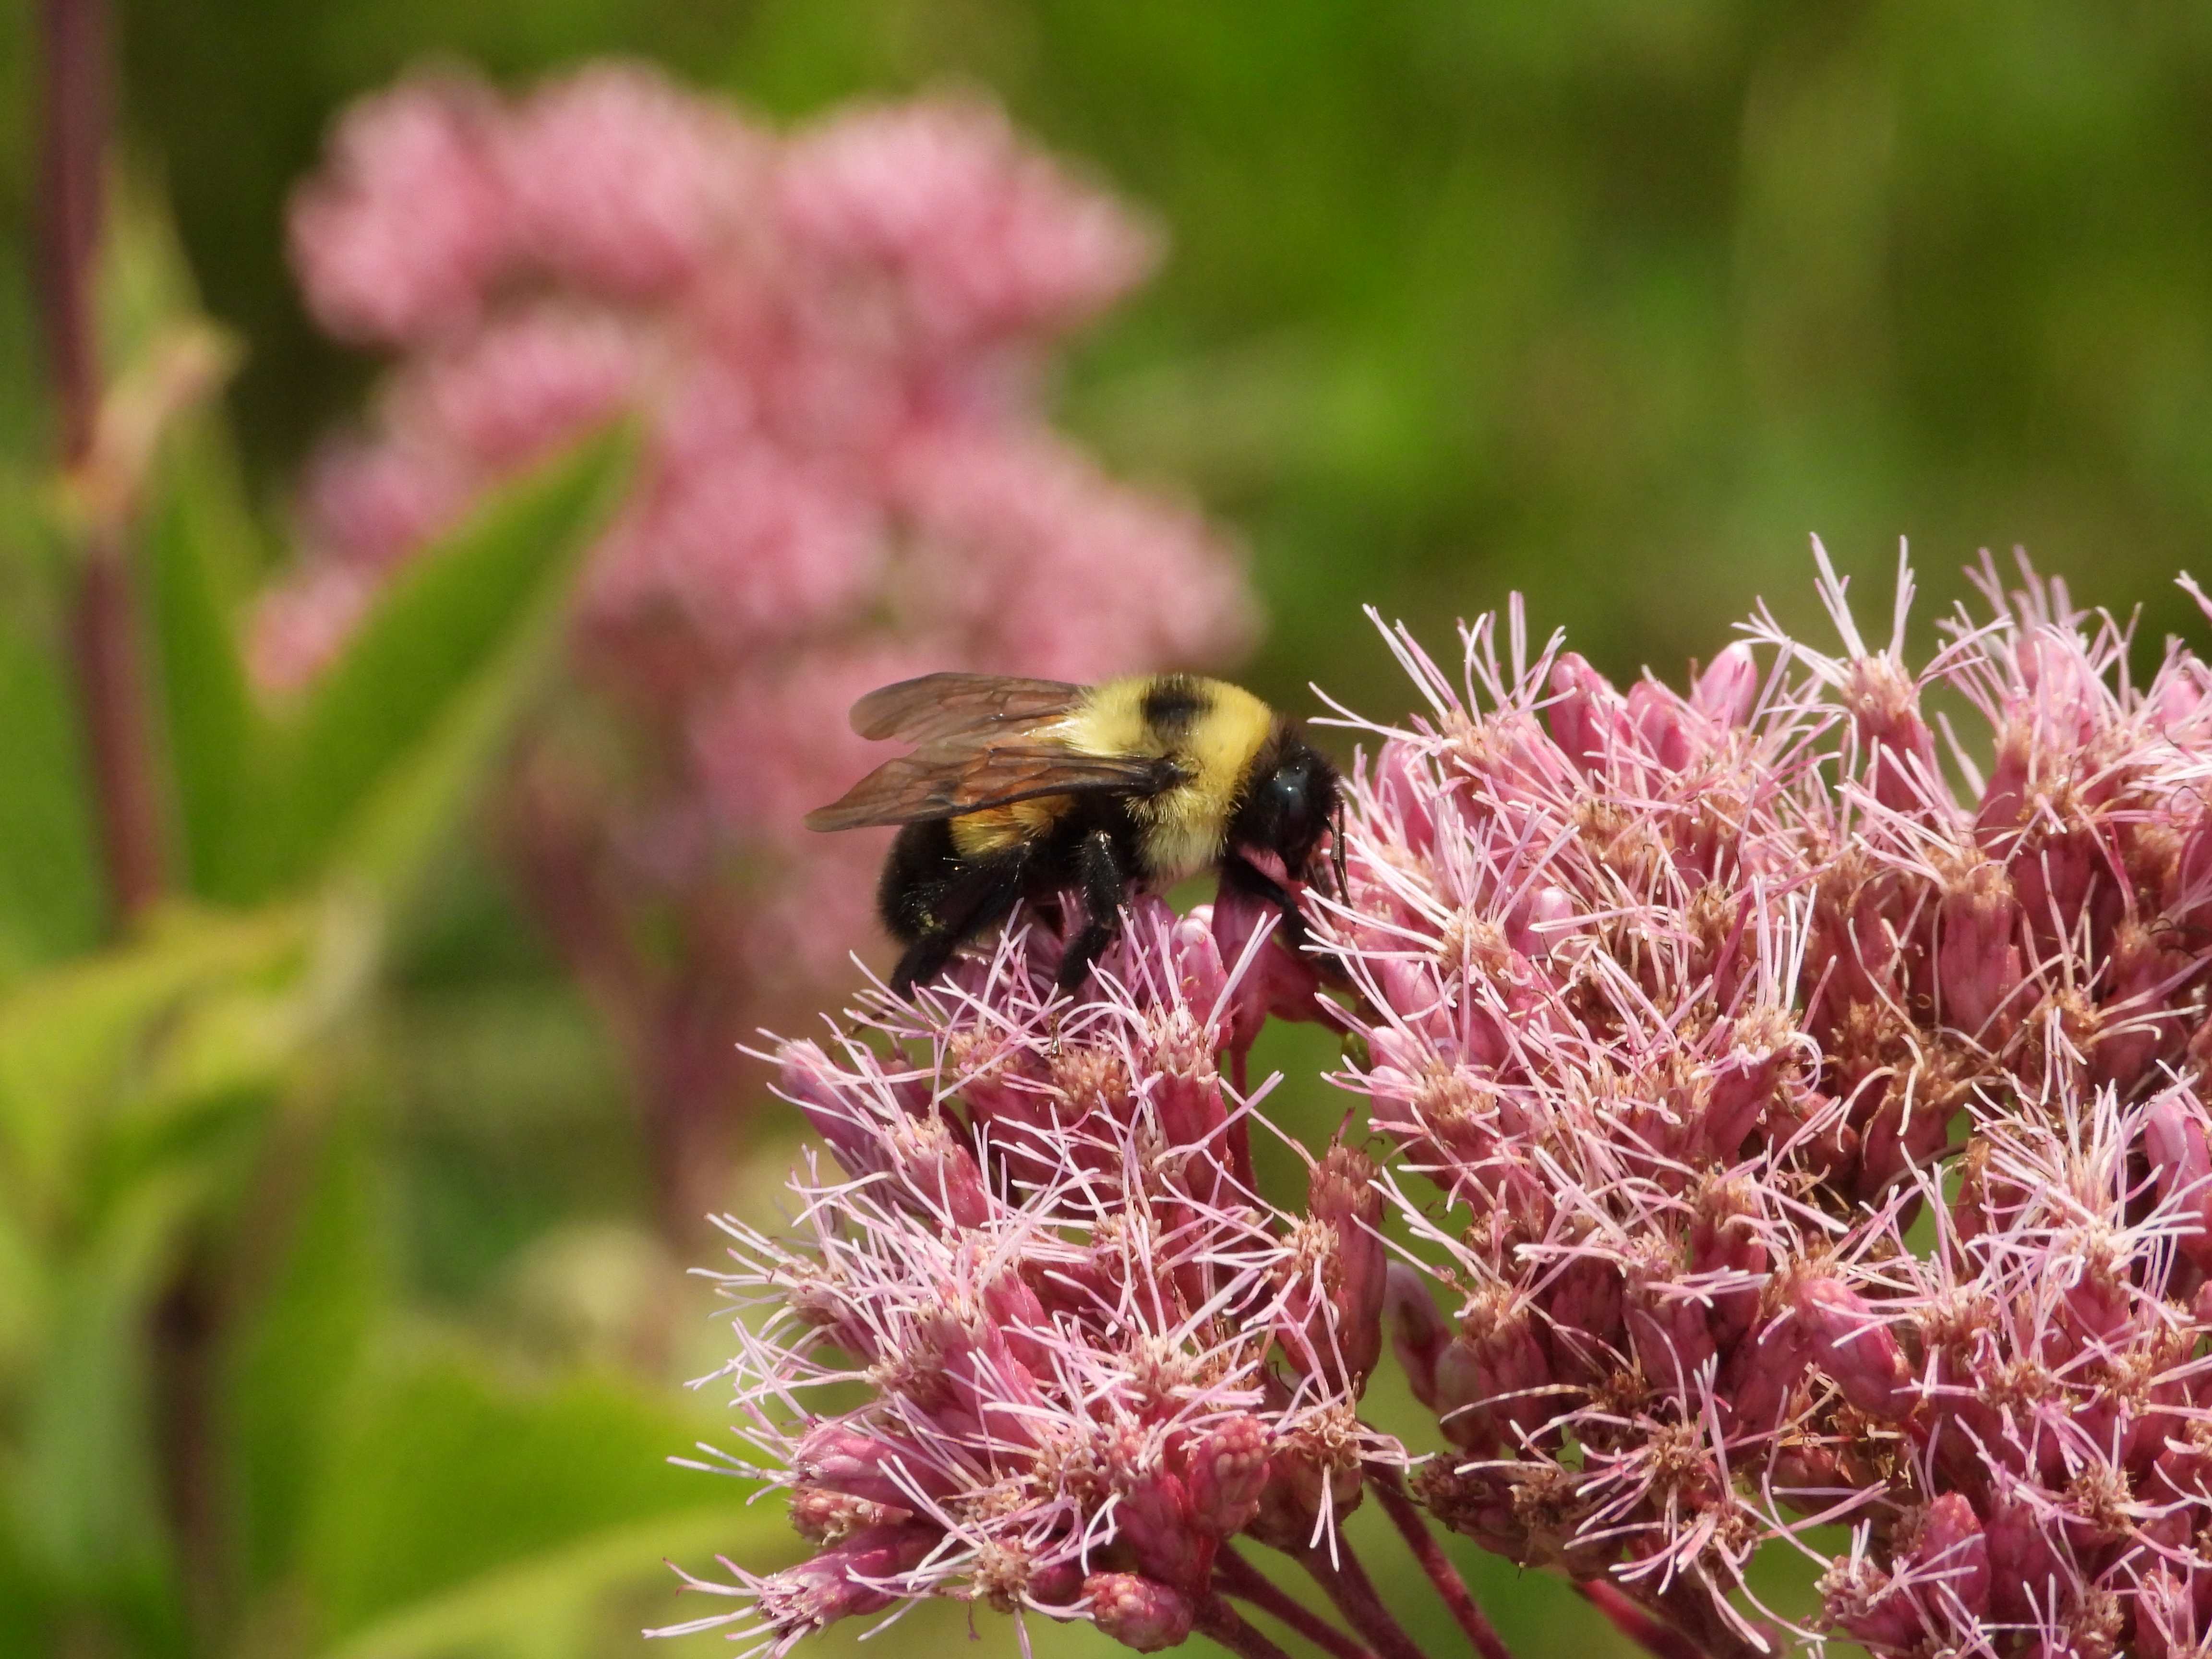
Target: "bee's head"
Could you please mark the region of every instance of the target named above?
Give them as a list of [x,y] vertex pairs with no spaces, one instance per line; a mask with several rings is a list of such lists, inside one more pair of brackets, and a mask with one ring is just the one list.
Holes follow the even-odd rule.
[[1303,878],[1322,836],[1340,813],[1341,785],[1334,765],[1305,741],[1288,722],[1278,726],[1260,754],[1230,826],[1229,839],[1232,846],[1276,853],[1291,878]]

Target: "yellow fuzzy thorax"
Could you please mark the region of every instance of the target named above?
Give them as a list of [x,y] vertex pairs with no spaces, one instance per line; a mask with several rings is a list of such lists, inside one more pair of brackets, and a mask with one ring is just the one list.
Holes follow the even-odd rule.
[[[1175,677],[1176,684],[1195,696],[1200,706],[1187,721],[1164,729],[1146,718],[1146,698],[1164,683],[1158,675],[1112,680],[1092,688],[1075,710],[1031,734],[1034,740],[1061,743],[1074,753],[1173,757],[1187,781],[1155,796],[1132,798],[1129,811],[1143,830],[1143,874],[1158,884],[1170,884],[1217,862],[1224,851],[1226,830],[1248,770],[1270,735],[1275,716],[1264,702],[1237,685],[1197,676]],[[1045,833],[1069,809],[1069,796],[1048,796],[961,816],[951,826],[956,848],[964,856],[981,856]]]

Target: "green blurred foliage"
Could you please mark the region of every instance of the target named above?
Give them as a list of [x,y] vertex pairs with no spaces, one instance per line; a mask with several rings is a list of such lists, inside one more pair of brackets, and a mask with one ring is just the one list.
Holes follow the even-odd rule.
[[1287,697],[1311,679],[1384,713],[1398,695],[1355,610],[1370,601],[1437,635],[1517,587],[1612,672],[1710,656],[1759,594],[1812,626],[1808,532],[1884,588],[1905,535],[1941,601],[1976,549],[2020,544],[2110,605],[2148,604],[2154,635],[2192,614],[2166,586],[2212,526],[2212,15],[2199,9],[2056,0],[1778,8],[1730,0],[1624,3],[1352,5],[1342,0],[479,0],[465,9],[399,0],[264,3],[144,0],[126,9],[131,115],[167,173],[214,310],[256,343],[236,397],[257,479],[276,489],[302,442],[352,397],[362,374],[303,323],[281,261],[281,204],[338,103],[426,57],[460,56],[514,77],[600,52],[644,53],[783,116],[951,80],[988,87],[1035,133],[1100,170],[1168,226],[1174,252],[1158,282],[1088,345],[1066,386],[1068,418],[1126,467],[1192,488],[1248,534],[1276,624],[1255,678]]
[[[1610,672],[1711,655],[1757,596],[1817,638],[1807,532],[1885,599],[1899,536],[1911,537],[1931,611],[1977,548],[2023,544],[2092,601],[2146,607],[2146,633],[2202,627],[2166,584],[2212,532],[2212,12],[2063,0],[1775,8],[1738,0],[1502,5],[1158,0],[122,0],[118,21],[124,138],[147,179],[110,253],[109,349],[124,371],[204,307],[246,352],[223,411],[177,422],[148,484],[138,538],[180,898],[127,941],[111,944],[62,622],[76,531],[53,490],[27,280],[32,7],[0,10],[0,1655],[561,1656],[633,1650],[637,1626],[681,1616],[658,1560],[787,1559],[797,1546],[772,1511],[659,1459],[717,1430],[715,1411],[672,1385],[715,1364],[708,1298],[652,1234],[619,1059],[467,831],[470,803],[541,677],[566,566],[622,465],[617,439],[521,486],[397,587],[339,670],[305,706],[270,715],[245,695],[234,609],[283,548],[286,483],[307,443],[356,404],[370,372],[307,326],[283,266],[282,204],[345,100],[427,58],[462,58],[515,79],[603,52],[640,53],[789,119],[843,99],[969,82],[1161,218],[1174,250],[1157,283],[1081,346],[1060,392],[1066,422],[1124,471],[1192,492],[1247,537],[1274,626],[1251,679],[1293,708],[1308,680],[1384,717],[1406,700],[1357,607],[1405,617],[1432,643],[1514,588]],[[1524,1659],[1609,1650],[1564,1586],[1462,1553]],[[1336,1127],[1324,1036],[1280,1030],[1256,1058],[1291,1075],[1279,1115],[1310,1145]],[[766,1117],[732,1200],[769,1206],[791,1125]],[[886,1639],[916,1647],[967,1638],[958,1609],[933,1607]],[[209,1517],[166,1513],[181,1458],[198,1458]],[[1401,1571],[1384,1589],[1432,1634],[1441,1614]],[[1375,1414],[1417,1438],[1419,1412],[1382,1383]],[[1044,1629],[1042,1650],[1105,1652],[1093,1632]],[[1287,1192],[1298,1161],[1263,1146],[1263,1176]],[[1018,1650],[1005,1621],[981,1622],[992,1659]]]
[[[579,1610],[643,1571],[635,1553],[591,1548],[598,1535],[666,1511],[679,1538],[698,1535],[713,1498],[677,1481],[659,1458],[698,1433],[678,1399],[625,1371],[507,1372],[481,1335],[439,1329],[398,1280],[387,1199],[399,1139],[361,1095],[392,965],[449,859],[515,716],[545,680],[569,572],[627,476],[628,436],[609,433],[491,501],[384,597],[328,680],[295,708],[266,711],[246,695],[237,611],[258,564],[258,532],[221,423],[183,412],[130,487],[174,894],[112,938],[64,617],[99,499],[40,479],[41,458],[19,450],[0,519],[10,605],[0,646],[0,1654],[103,1653],[310,1652],[556,1552],[568,1562],[556,1600]],[[148,191],[115,191],[100,283],[104,339],[118,398],[179,343],[206,339],[174,240]]]

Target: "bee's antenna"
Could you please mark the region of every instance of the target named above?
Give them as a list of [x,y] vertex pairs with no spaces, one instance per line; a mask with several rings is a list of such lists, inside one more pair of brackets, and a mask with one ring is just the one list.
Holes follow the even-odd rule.
[[1346,852],[1345,835],[1346,808],[1340,793],[1332,819],[1332,860],[1336,878],[1337,897],[1340,902],[1349,902],[1346,867]]

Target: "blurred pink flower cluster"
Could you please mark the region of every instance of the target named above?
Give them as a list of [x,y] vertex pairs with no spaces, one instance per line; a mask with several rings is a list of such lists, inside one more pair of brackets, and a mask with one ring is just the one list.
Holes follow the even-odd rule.
[[1864,641],[1831,574],[1822,587],[1844,647],[1831,657],[1792,641],[1763,616],[1681,695],[1649,678],[1621,693],[1555,641],[1532,657],[1516,610],[1503,641],[1494,617],[1468,633],[1462,687],[1400,634],[1392,640],[1429,705],[1361,771],[1350,817],[1351,895],[1326,930],[1354,986],[1367,1061],[1343,1075],[1394,1152],[1383,1183],[1449,1307],[1405,1267],[1393,1276],[1396,1348],[1452,1448],[1414,1480],[1432,1515],[1499,1553],[1609,1584],[1712,1654],[1759,1651],[1778,1633],[1746,1581],[1752,1556],[1827,1522],[1855,1528],[1850,1556],[1824,1563],[1822,1625],[1887,1654],[2181,1655],[2212,1634],[2212,1166],[2201,1076],[2212,909],[2212,675],[2174,643],[2147,685],[2130,679],[2126,630],[2033,578],[2009,594],[1985,562],[1986,617],[1954,616],[1934,660],[1916,672],[1902,654],[1908,580],[1886,646]]
[[459,75],[421,75],[353,107],[292,204],[291,251],[311,311],[331,334],[396,358],[366,427],[328,441],[309,465],[299,501],[307,559],[260,606],[252,645],[258,678],[277,690],[309,678],[345,638],[389,574],[458,521],[484,492],[623,411],[645,428],[641,476],[586,568],[574,629],[580,677],[628,722],[617,740],[592,729],[532,754],[515,807],[524,865],[572,959],[619,1001],[649,969],[616,959],[641,908],[678,917],[690,954],[667,976],[645,1046],[681,1056],[692,1089],[750,1023],[720,1005],[842,974],[845,952],[866,940],[877,836],[806,838],[799,819],[866,768],[844,711],[866,689],[912,674],[957,666],[1084,679],[1150,666],[1222,662],[1249,643],[1255,611],[1237,556],[1193,510],[1117,483],[1045,422],[1042,390],[1052,347],[1138,283],[1156,258],[1156,237],[1118,202],[1026,146],[994,108],[957,98],[852,108],[784,134],[633,64],[598,64],[513,98]]
[[780,1093],[802,1110],[824,1144],[792,1178],[799,1241],[726,1219],[736,1267],[719,1277],[737,1305],[732,1381],[741,1426],[766,1460],[732,1466],[787,1491],[793,1523],[817,1552],[800,1566],[693,1586],[742,1604],[679,1629],[723,1627],[775,1655],[832,1620],[934,1595],[1095,1623],[1141,1651],[1176,1644],[1198,1628],[1234,1640],[1243,1627],[1214,1589],[1240,1536],[1299,1550],[1334,1535],[1337,1509],[1359,1497],[1365,1457],[1385,1445],[1358,1426],[1353,1401],[1381,1347],[1381,1200],[1364,1157],[1339,1146],[1315,1164],[1306,1215],[1273,1212],[1254,1194],[1242,1137],[1253,1101],[1220,1075],[1261,944],[1224,965],[1210,910],[1179,920],[1156,900],[1138,904],[1091,998],[1072,1007],[1052,990],[1060,940],[1025,927],[908,1006],[877,994],[831,1052],[810,1041],[779,1051]]

